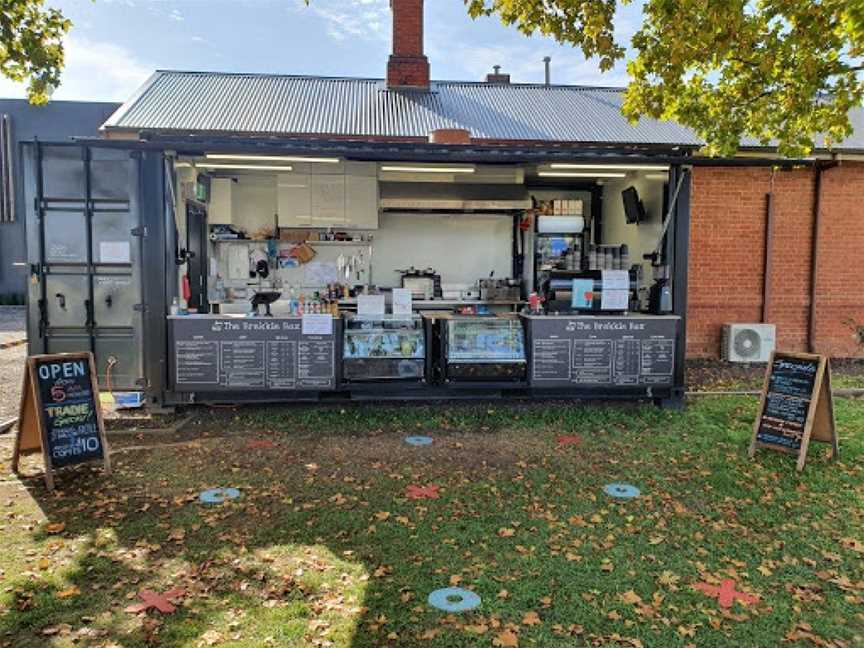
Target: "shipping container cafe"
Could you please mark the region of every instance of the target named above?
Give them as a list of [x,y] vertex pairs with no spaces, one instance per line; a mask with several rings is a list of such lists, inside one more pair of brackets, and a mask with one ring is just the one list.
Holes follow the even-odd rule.
[[93,350],[102,389],[142,393],[150,405],[414,398],[636,398],[676,405],[683,397],[691,156],[700,143],[683,127],[645,119],[633,126],[621,117],[619,90],[530,84],[431,82],[428,88],[394,88],[381,80],[160,71],[104,124],[102,138],[59,143],[31,142],[24,145],[29,274],[29,337],[31,354]]

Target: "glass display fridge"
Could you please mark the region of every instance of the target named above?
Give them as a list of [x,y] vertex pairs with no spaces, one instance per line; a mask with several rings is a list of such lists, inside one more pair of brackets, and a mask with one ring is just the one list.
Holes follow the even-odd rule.
[[394,381],[422,381],[425,377],[426,351],[425,334],[421,319],[418,315],[408,316],[385,315],[370,317],[350,313],[345,315],[343,354],[343,379],[347,382]]
[[474,381],[497,382],[516,382],[525,380],[527,372],[523,323],[518,317],[501,317],[455,316],[442,321],[445,327],[444,348],[445,377],[450,382]]

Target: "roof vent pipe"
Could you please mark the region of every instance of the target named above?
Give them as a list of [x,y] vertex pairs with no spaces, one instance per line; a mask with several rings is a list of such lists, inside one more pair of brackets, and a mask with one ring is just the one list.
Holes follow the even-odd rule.
[[547,86],[551,85],[551,57],[545,56],[543,59],[545,70],[545,85]]

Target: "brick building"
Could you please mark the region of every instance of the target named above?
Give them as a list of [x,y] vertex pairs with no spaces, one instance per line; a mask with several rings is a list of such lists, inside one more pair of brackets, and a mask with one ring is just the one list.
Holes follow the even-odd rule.
[[777,325],[778,347],[798,351],[812,351],[841,357],[862,355],[861,329],[864,325],[864,286],[858,277],[864,256],[864,215],[860,204],[864,189],[864,162],[822,162],[816,167],[792,170],[774,170],[770,168],[695,167],[692,187],[688,317],[688,356],[693,357],[717,357],[722,323],[766,321]]

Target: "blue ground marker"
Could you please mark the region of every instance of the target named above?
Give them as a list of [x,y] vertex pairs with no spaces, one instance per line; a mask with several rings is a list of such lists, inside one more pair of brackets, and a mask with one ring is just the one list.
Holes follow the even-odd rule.
[[466,612],[475,609],[481,605],[481,599],[478,595],[471,591],[456,587],[451,587],[437,590],[429,594],[428,599],[429,605],[437,609],[450,613],[457,613]]
[[404,439],[407,444],[414,446],[427,446],[433,444],[433,438],[428,436],[409,436]]
[[640,491],[638,487],[623,483],[612,483],[604,486],[604,492],[609,496],[620,499],[630,499],[640,497]]
[[204,491],[200,494],[199,498],[202,503],[209,504],[221,504],[228,500],[238,499],[242,496],[239,490],[235,488],[215,488]]

